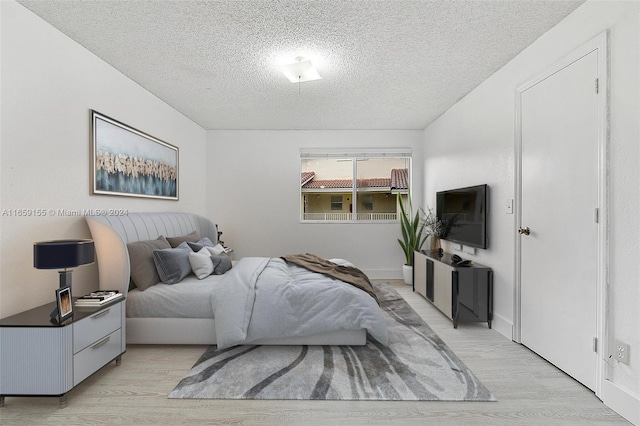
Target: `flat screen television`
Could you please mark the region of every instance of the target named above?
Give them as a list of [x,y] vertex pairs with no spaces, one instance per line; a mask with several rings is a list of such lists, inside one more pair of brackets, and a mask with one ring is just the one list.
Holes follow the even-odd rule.
[[442,239],[467,246],[484,249],[488,248],[487,227],[487,214],[488,186],[484,184],[475,186],[436,192],[436,215],[443,223],[445,227],[445,235]]

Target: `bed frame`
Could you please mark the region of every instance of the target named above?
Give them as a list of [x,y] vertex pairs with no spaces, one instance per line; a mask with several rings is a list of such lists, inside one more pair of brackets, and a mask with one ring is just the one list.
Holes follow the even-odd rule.
[[[128,291],[130,279],[130,266],[127,243],[155,239],[159,236],[172,237],[182,236],[197,230],[201,237],[207,237],[217,244],[217,226],[207,218],[192,213],[159,212],[157,213],[130,213],[124,216],[96,216],[86,217],[95,245],[99,276],[99,287],[103,290],[117,289],[126,295]],[[215,321],[211,318],[126,318],[126,342],[131,344],[216,344]],[[366,330],[360,330],[343,330],[304,337],[256,341],[251,344],[288,345],[366,345]]]

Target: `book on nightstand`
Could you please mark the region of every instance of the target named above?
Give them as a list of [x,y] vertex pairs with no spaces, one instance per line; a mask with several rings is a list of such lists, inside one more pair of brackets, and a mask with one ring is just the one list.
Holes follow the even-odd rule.
[[93,292],[78,298],[75,303],[75,306],[82,307],[95,307],[100,306],[124,296],[116,290],[107,290],[105,291],[101,291]]

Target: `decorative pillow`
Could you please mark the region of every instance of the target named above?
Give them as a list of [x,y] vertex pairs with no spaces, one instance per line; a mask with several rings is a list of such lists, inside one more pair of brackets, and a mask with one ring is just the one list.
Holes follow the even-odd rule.
[[219,255],[223,253],[224,253],[224,247],[220,244],[215,245],[217,246],[209,247],[205,247],[211,254],[212,255]]
[[187,242],[187,243],[194,252],[198,252],[204,247],[213,247],[214,245],[212,241],[207,237],[204,237],[198,241],[194,243],[195,242]]
[[214,270],[214,266],[209,252],[206,248],[202,248],[199,252],[195,253],[196,252],[189,253],[189,261],[193,272],[198,279],[203,279],[212,274]]
[[177,248],[168,248],[153,251],[153,259],[155,263],[157,271],[161,281],[167,284],[175,284],[191,273],[191,266],[189,260],[189,255],[193,251],[185,244],[183,247],[181,243]]
[[137,288],[142,291],[160,282],[160,278],[153,260],[153,251],[157,249],[165,249],[171,247],[169,243],[164,237],[160,236],[157,240],[140,241],[127,244],[130,263],[130,273],[131,279]]
[[210,257],[213,263],[214,269],[213,274],[217,275],[221,275],[223,274],[232,268],[232,264],[231,260],[229,256],[225,254],[221,254],[217,255],[213,255]]
[[166,238],[169,243],[171,247],[175,248],[179,245],[184,242],[197,242],[201,239],[200,236],[197,231],[193,231],[193,232],[187,235],[176,237],[168,237]]

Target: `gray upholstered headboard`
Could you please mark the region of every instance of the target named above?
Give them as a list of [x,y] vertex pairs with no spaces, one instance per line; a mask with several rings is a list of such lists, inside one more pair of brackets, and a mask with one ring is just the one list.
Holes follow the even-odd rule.
[[207,218],[191,213],[159,212],[155,213],[132,213],[122,216],[95,216],[85,217],[95,244],[99,275],[99,283],[100,289],[107,290],[117,289],[126,294],[129,288],[130,272],[130,265],[127,244],[136,241],[152,240],[162,235],[166,237],[173,237],[182,236],[197,230],[201,237],[207,237],[217,244],[217,229],[214,223]]

